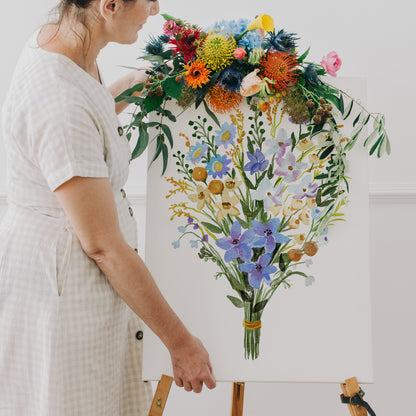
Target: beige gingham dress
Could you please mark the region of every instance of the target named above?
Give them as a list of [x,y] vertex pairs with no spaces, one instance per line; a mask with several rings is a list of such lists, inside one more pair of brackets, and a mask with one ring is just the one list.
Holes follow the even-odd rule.
[[108,90],[67,57],[36,47],[36,32],[25,48],[18,63],[3,110],[3,135],[7,151],[8,210],[0,225],[0,416],[133,416],[147,415],[151,398],[151,384],[141,381],[142,339],[142,324],[114,290],[96,264],[84,252],[53,191],[72,177],[108,177],[113,190],[121,229],[128,244],[137,249],[137,229],[132,209],[123,189],[129,172],[130,149],[115,112],[114,100]]

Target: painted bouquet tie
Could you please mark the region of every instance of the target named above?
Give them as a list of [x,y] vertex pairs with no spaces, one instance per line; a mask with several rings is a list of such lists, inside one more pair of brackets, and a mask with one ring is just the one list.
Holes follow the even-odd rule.
[[[171,201],[171,218],[183,222],[178,226],[179,238],[171,244],[179,249],[183,236],[188,236],[200,259],[213,262],[219,267],[215,278],[226,278],[234,292],[228,298],[234,306],[244,310],[244,337],[245,359],[258,359],[262,313],[275,291],[281,286],[290,287],[290,278],[300,275],[308,286],[315,279],[301,269],[311,264],[320,247],[326,244],[329,226],[343,219],[343,209],[349,189],[346,173],[347,153],[353,146],[369,121],[373,120],[373,130],[363,143],[379,156],[391,151],[382,115],[369,113],[344,92],[323,82],[321,77],[327,74],[335,76],[342,62],[334,51],[322,59],[321,65],[305,62],[308,51],[301,55],[297,55],[295,35],[281,29],[276,32],[271,16],[261,15],[252,22],[244,20],[217,23],[206,31],[165,14],[164,35],[151,39],[146,48],[147,55],[142,58],[153,62],[148,81],[124,92],[119,98],[137,104],[128,128],[128,140],[137,132],[137,141],[131,158],[136,157],[146,149],[152,134],[155,145],[151,163],[162,155],[164,173],[169,159],[176,164],[177,175],[165,179],[173,186],[167,196]],[[354,102],[361,108],[358,114],[354,114],[353,129],[347,136],[341,132],[341,126],[353,113]],[[174,112],[187,115],[187,125],[182,125],[180,134],[173,135],[171,127],[178,117]],[[193,105],[197,109],[185,111]]]

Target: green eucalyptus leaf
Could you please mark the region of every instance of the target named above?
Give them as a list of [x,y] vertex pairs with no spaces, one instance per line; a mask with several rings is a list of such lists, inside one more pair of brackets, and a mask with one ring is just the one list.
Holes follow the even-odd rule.
[[352,100],[351,100],[344,113],[342,117],[344,121],[345,120],[349,117],[349,116],[351,113],[353,106],[354,101]]
[[161,127],[169,142],[171,148],[173,148],[173,139],[171,131],[169,127],[170,126],[164,125],[166,124],[161,124]]
[[147,147],[148,145],[149,139],[149,135],[147,129],[143,128],[139,129],[139,136],[135,147],[132,153],[132,159],[135,159],[141,155]]
[[163,163],[163,167],[161,175],[163,175],[165,172],[167,167],[168,161],[168,148],[166,144],[164,143],[162,143],[162,153]]
[[181,95],[182,88],[182,84],[181,83],[176,81],[174,77],[167,77],[162,83],[162,87],[166,94],[170,96],[176,100],[179,100]]
[[221,128],[221,124],[220,124],[218,119],[215,114],[208,106],[204,98],[202,102],[204,104],[205,110],[207,113],[220,128]]
[[149,113],[153,111],[154,111],[160,107],[164,100],[164,97],[162,96],[157,96],[156,94],[151,97],[147,96],[144,102],[146,110]]

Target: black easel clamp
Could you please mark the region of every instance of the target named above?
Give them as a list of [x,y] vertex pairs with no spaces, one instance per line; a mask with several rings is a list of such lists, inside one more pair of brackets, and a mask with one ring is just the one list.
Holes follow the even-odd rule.
[[371,416],[376,416],[375,412],[372,409],[368,403],[363,400],[364,395],[366,394],[364,392],[361,388],[360,391],[353,396],[350,397],[343,394],[339,395],[341,396],[341,402],[345,404],[348,404],[360,406],[365,408]]

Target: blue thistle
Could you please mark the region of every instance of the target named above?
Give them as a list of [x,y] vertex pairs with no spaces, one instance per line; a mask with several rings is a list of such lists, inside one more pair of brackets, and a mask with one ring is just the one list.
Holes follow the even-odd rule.
[[235,62],[223,70],[219,80],[220,85],[229,91],[237,92],[240,88],[242,80],[242,73],[241,68],[242,70],[240,63]]
[[322,83],[318,77],[317,69],[316,65],[312,64],[310,64],[305,68],[304,72],[304,76],[309,83],[313,85],[318,85]]
[[144,52],[150,55],[159,55],[164,52],[165,48],[164,46],[167,41],[165,40],[166,36],[164,35],[158,36],[157,38],[152,35],[150,35],[147,43],[144,49]]
[[281,29],[276,33],[274,29],[273,32],[267,32],[266,37],[265,35],[265,40],[262,45],[264,49],[269,50],[274,50],[278,52],[292,53],[296,46],[296,42],[299,38],[295,38],[296,33],[288,33]]

